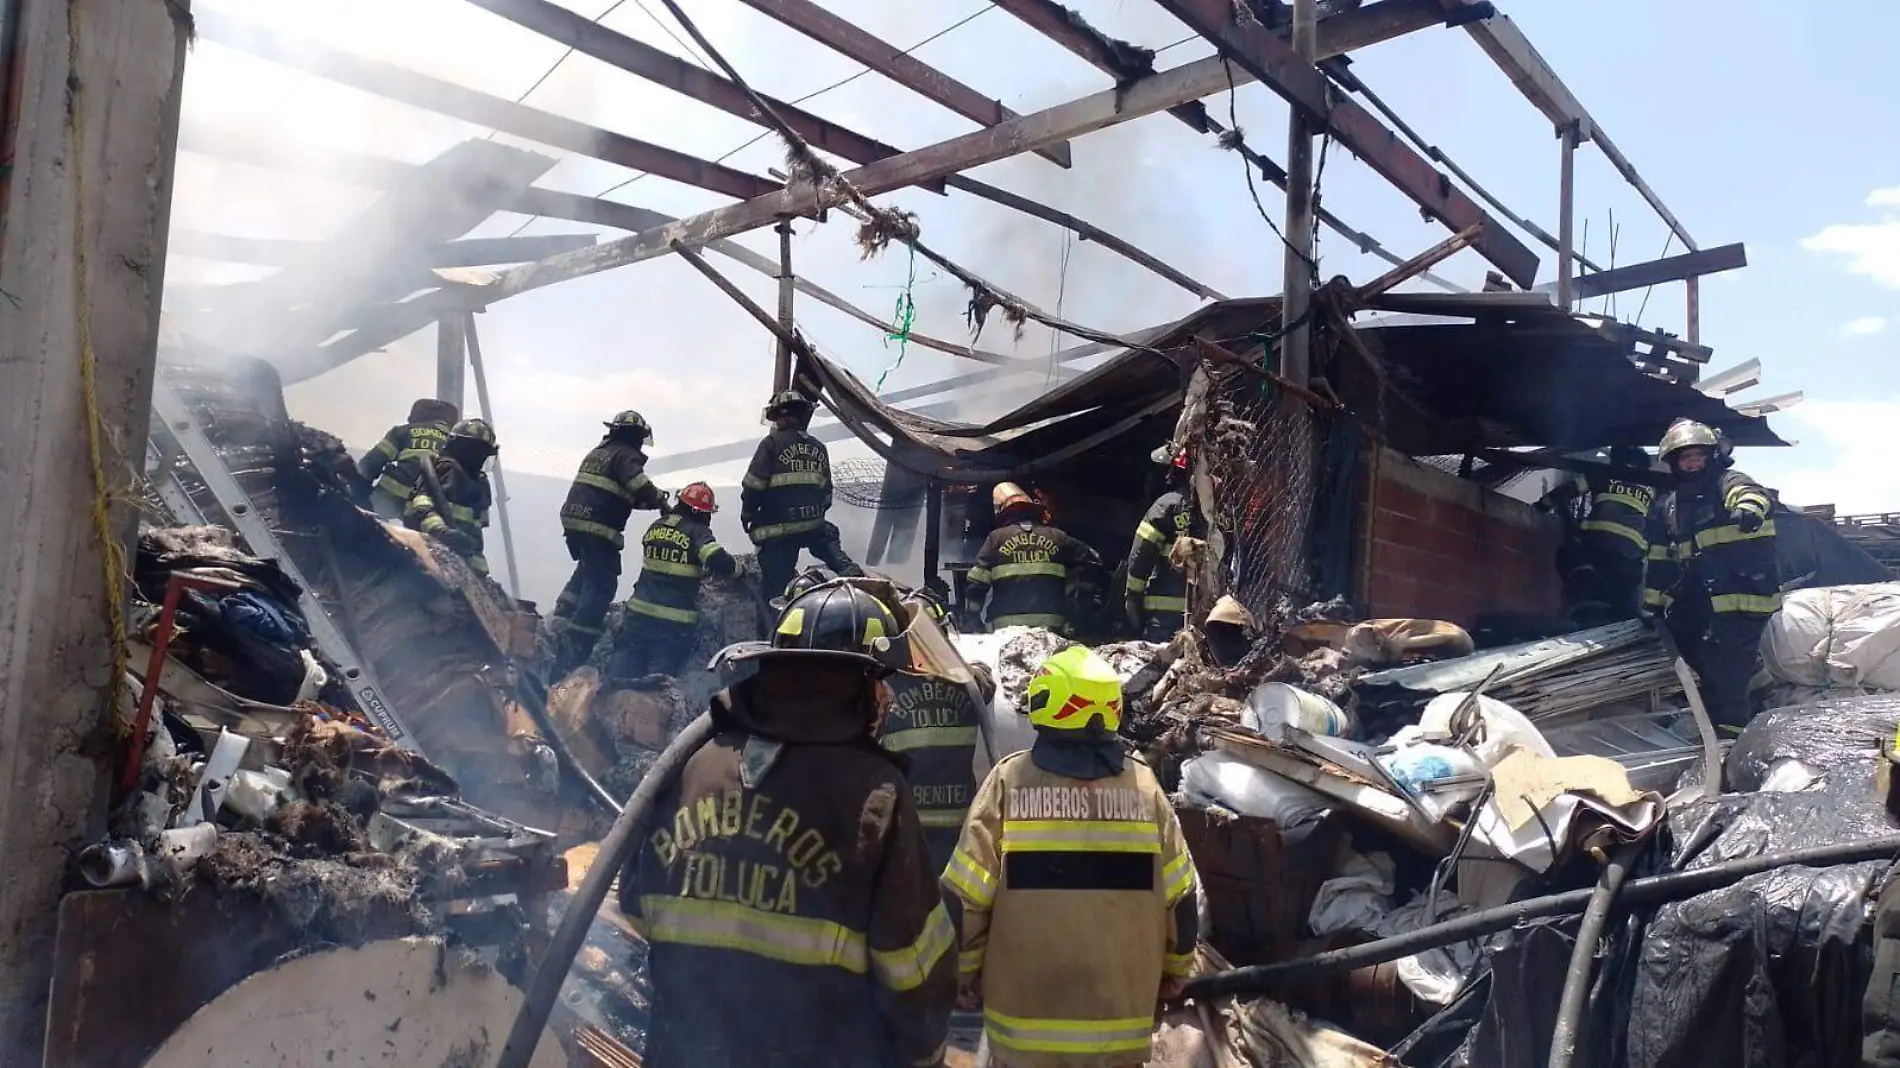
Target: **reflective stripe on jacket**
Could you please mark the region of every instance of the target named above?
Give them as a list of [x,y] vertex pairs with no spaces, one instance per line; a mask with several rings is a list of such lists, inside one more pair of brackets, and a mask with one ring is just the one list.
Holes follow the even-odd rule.
[[879,729],[879,743],[888,751],[901,754],[908,760],[907,781],[939,871],[948,858],[975,792],[974,760],[980,736],[979,711],[965,686],[932,676],[900,671],[885,680],[893,699]]
[[[490,569],[485,557],[484,529],[489,525],[489,511],[493,504],[492,492],[485,474],[481,471],[469,472],[459,462],[442,455],[423,454],[404,457],[392,470],[403,486],[404,525],[430,535],[439,535],[451,530],[458,531],[468,539],[470,546],[463,555],[469,566],[479,574],[487,574]],[[424,464],[432,465],[433,482],[424,476]]]
[[1591,501],[1588,518],[1580,525],[1587,542],[1623,559],[1634,560],[1646,558],[1649,545],[1646,529],[1648,517],[1657,493],[1652,487],[1641,483],[1592,476],[1584,481]]
[[[1662,497],[1651,511],[1643,604],[1650,612],[1668,612],[1686,598],[1705,598],[1713,612],[1755,617],[1769,617],[1781,607],[1780,575],[1775,546],[1776,528],[1772,515],[1773,501],[1765,489],[1744,474],[1730,470],[1699,494],[1682,487]],[[1758,531],[1744,531],[1734,518],[1742,511],[1764,518]]]
[[808,433],[796,430],[775,430],[760,442],[741,484],[741,508],[754,544],[813,531],[820,527],[832,502],[832,483],[828,451],[824,444]]
[[1067,778],[1039,768],[1028,753],[1004,757],[981,786],[943,882],[962,905],[963,941],[958,966],[966,984],[981,989],[988,1037],[1013,1067],[1142,1065],[1148,1058],[1158,990],[1164,975],[1187,976],[1198,931],[1194,901],[1195,869],[1168,798],[1147,766],[1132,757],[1119,775],[1090,781]]
[[564,531],[591,535],[608,540],[617,548],[624,546],[624,530],[633,511],[659,509],[664,503],[662,496],[645,471],[646,455],[631,443],[608,439],[586,453],[559,512]]
[[728,577],[736,571],[735,562],[713,536],[707,524],[673,513],[662,517],[651,524],[641,540],[642,568],[626,606],[632,612],[688,626],[696,625],[698,618],[696,607],[699,584],[708,572]]
[[1025,519],[998,527],[985,539],[967,576],[967,597],[979,607],[988,596],[988,622],[993,629],[1014,625],[1037,626],[1060,630],[1067,625],[1068,590],[1073,568],[1099,561],[1091,548],[1055,527]]
[[688,760],[679,779],[658,797],[635,859],[621,878],[620,905],[648,937],[652,1020],[645,1063],[651,1068],[751,1068],[763,1065],[821,1065],[861,1068],[935,1064],[942,1055],[955,988],[956,933],[923,849],[921,830],[899,767],[870,745],[785,745],[754,787],[741,775],[748,735],[736,729],[717,736]]
[[359,461],[358,470],[364,479],[399,500],[408,500],[410,487],[395,468],[401,460],[438,453],[449,437],[449,424],[441,422],[404,423],[393,428]]
[[1170,555],[1175,540],[1183,536],[1202,537],[1197,513],[1180,491],[1169,491],[1155,500],[1139,523],[1127,558],[1126,594],[1141,596],[1142,609],[1151,615],[1181,615],[1187,611],[1187,582],[1185,574],[1171,564]]

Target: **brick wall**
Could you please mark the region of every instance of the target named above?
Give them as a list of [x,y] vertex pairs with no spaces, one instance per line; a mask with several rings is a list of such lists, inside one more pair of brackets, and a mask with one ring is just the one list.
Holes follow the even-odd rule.
[[1560,610],[1561,590],[1554,563],[1561,533],[1556,519],[1520,502],[1384,449],[1376,466],[1378,483],[1368,497],[1371,521],[1363,526],[1371,540],[1363,571],[1364,598],[1373,617],[1419,617],[1443,619],[1470,627],[1481,612],[1553,614]]

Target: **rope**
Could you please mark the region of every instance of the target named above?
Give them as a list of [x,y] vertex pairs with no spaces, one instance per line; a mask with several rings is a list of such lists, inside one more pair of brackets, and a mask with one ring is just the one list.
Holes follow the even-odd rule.
[[84,88],[79,81],[79,0],[67,0],[68,58],[66,142],[72,172],[73,212],[74,301],[82,393],[93,494],[90,517],[94,535],[99,544],[106,620],[110,635],[113,670],[107,693],[107,710],[115,714],[123,694],[129,659],[122,583],[127,572],[124,548],[113,535],[109,511],[111,496],[106,475],[104,422],[98,397],[96,363],[90,328],[88,270],[85,234],[84,132],[78,94]]
[[898,342],[898,353],[896,359],[879,375],[874,389],[881,391],[888,376],[900,367],[904,359],[916,313],[913,291],[916,280],[916,250],[912,248],[909,256],[906,282],[896,301],[892,317],[894,330],[886,335],[887,341],[894,340]]

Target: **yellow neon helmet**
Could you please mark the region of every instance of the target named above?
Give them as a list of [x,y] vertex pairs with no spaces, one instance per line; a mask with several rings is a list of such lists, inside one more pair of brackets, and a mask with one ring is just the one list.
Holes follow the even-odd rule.
[[1064,731],[1081,731],[1098,724],[1109,733],[1119,732],[1123,697],[1121,679],[1106,661],[1086,646],[1076,645],[1064,649],[1047,658],[1030,681],[1027,688],[1030,723],[1037,728]]

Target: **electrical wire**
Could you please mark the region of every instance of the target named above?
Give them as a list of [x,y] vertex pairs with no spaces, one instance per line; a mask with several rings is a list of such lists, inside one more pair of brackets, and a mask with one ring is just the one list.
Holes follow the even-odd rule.
[[[521,104],[553,75],[576,51],[575,47],[569,46],[531,85],[514,99],[514,103]],[[626,0],[616,0],[606,10],[591,20],[597,25],[619,8],[625,4]],[[499,129],[491,129],[483,140],[492,140],[499,134]]]
[[[1644,289],[1644,296],[1634,321],[1635,326],[1640,327],[1654,284]],[[1667,258],[1676,236],[1672,229],[1668,234],[1662,250],[1657,259]]]
[[[1318,263],[1307,253],[1294,247],[1278,224],[1274,222],[1262,203],[1254,178],[1252,162],[1242,153],[1243,171],[1250,196],[1259,215],[1286,248],[1293,251],[1305,262],[1317,278]],[[1229,129],[1220,135],[1223,146],[1239,150],[1245,148],[1244,135],[1237,118],[1237,84],[1234,78],[1231,63],[1223,62],[1223,67],[1228,83]]]

